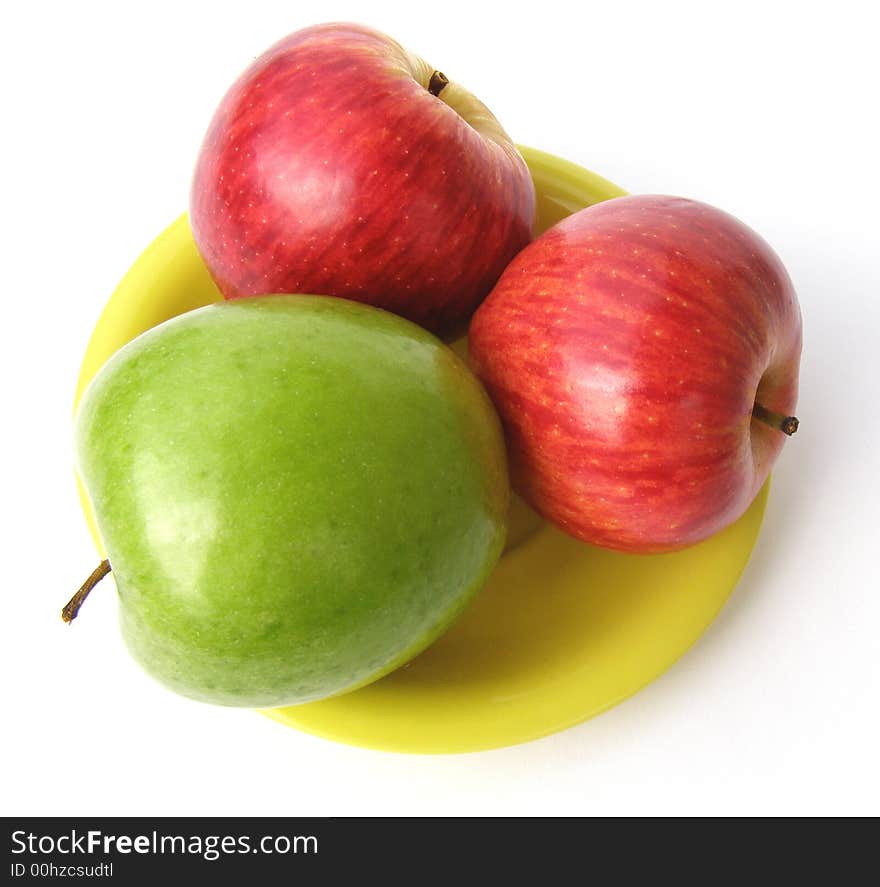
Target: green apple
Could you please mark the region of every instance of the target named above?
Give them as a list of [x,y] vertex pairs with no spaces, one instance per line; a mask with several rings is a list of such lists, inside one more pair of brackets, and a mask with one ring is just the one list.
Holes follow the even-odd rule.
[[295,704],[346,691],[376,679],[414,656],[444,631],[485,581],[503,548],[509,491],[500,422],[478,381],[452,351],[425,330],[384,311],[340,299],[310,296],[274,296],[209,306],[175,318],[142,335],[118,352],[91,383],[77,412],[75,432],[78,466],[117,585],[122,633],[135,659],[153,676],[183,695],[214,703],[255,707]]

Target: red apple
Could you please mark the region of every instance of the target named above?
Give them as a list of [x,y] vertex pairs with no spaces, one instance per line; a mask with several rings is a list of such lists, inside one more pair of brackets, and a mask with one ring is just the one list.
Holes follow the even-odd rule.
[[530,240],[536,202],[531,177],[519,151],[491,112],[474,96],[387,36],[356,24],[328,24],[304,29],[283,39],[254,62],[226,94],[211,123],[198,158],[190,199],[190,217],[196,243],[216,283],[227,298],[294,292],[336,295],[386,308],[445,336],[462,327],[511,259]]
[[794,432],[802,322],[795,293],[781,261],[765,241],[734,217],[702,203],[667,196],[628,196],[583,209],[550,229],[517,256],[472,319],[469,347],[473,366],[488,388],[507,430],[514,486],[539,513],[579,539],[609,548],[644,553],[674,550],[706,538],[740,517],[758,492],[789,434]]

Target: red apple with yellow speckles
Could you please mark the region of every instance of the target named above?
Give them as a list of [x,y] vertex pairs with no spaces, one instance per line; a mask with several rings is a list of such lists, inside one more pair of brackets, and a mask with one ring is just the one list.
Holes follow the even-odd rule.
[[754,499],[797,421],[794,417],[801,346],[801,320],[796,295],[779,257],[755,232],[725,212],[695,201],[663,196],[628,196],[579,211],[545,233],[517,256],[472,319],[469,342],[472,365],[487,387],[506,427],[514,487],[539,513],[581,540],[622,551],[649,553],[674,550],[702,540],[736,520]]
[[211,123],[198,157],[191,193],[190,216],[196,244],[220,290],[228,299],[275,293],[316,293],[338,296],[386,308],[447,337],[461,329],[514,255],[530,241],[535,209],[534,185],[521,154],[495,117],[475,96],[385,35],[357,24],[326,24],[299,31],[280,41],[252,64],[226,94]]

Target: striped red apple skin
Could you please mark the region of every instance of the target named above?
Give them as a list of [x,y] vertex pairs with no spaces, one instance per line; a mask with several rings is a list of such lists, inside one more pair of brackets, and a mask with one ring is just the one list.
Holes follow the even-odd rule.
[[535,209],[534,186],[522,155],[488,108],[456,82],[449,83],[436,95],[429,92],[431,68],[388,36],[357,24],[333,23],[306,28],[283,39],[253,62],[226,94],[213,117],[198,156],[190,197],[190,218],[196,243],[214,280],[227,299],[275,293],[311,293],[337,296],[385,308],[446,337],[461,331],[513,256],[531,240]]
[[472,320],[469,337],[470,359],[500,412],[507,435],[514,487],[538,512],[575,537],[597,545],[628,552],[653,553],[676,550],[706,538],[738,519],[755,497],[782,448],[785,434],[751,417],[755,403],[788,416],[796,406],[802,333],[799,306],[790,278],[777,255],[754,231],[721,210],[687,199],[650,195],[618,198],[577,212],[548,231],[516,256]]

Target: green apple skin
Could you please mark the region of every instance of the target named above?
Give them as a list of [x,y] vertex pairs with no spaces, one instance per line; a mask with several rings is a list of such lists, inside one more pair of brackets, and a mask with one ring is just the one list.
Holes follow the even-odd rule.
[[185,696],[217,704],[264,707],[304,703],[365,685],[407,661],[443,632],[486,580],[503,548],[509,492],[504,444],[497,416],[478,381],[450,349],[421,328],[384,311],[333,297],[276,296],[207,306],[166,322],[129,343],[105,365],[89,387],[75,417],[77,468],[89,495],[118,590],[122,633],[134,658],[155,678]]

